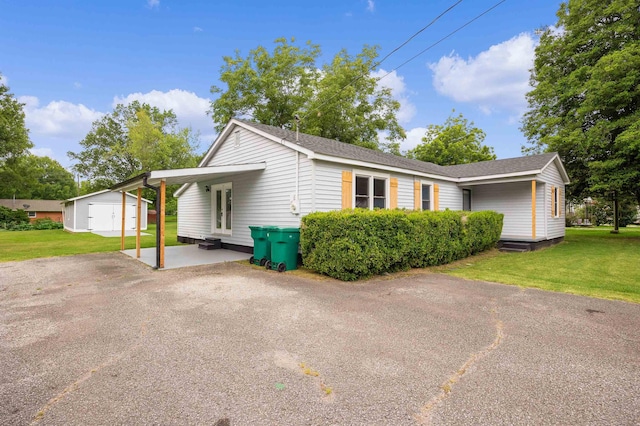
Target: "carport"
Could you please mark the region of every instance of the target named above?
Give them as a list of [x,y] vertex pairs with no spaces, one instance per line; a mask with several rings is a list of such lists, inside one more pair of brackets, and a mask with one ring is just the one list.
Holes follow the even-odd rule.
[[149,171],[117,184],[110,188],[111,191],[123,191],[122,202],[122,219],[121,250],[125,250],[125,227],[126,191],[137,190],[138,208],[136,216],[136,258],[140,260],[140,236],[141,224],[140,219],[141,215],[140,208],[143,188],[153,189],[156,193],[156,254],[155,269],[163,269],[165,264],[165,241],[166,185],[194,183],[243,173],[262,170],[266,168],[265,162],[217,166]]

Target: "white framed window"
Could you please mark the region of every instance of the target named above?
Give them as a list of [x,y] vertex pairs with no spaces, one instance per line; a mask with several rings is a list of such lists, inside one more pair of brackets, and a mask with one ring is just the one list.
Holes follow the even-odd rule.
[[552,213],[553,217],[560,217],[560,188],[556,187],[552,187]]
[[388,175],[371,173],[372,172],[354,170],[353,173],[355,177],[353,181],[353,204],[355,208],[375,209],[376,208],[385,209],[389,207],[389,184],[390,180]]
[[433,183],[429,182],[421,182],[420,198],[421,200],[421,210],[434,210],[434,206],[433,199],[434,201]]
[[233,210],[232,183],[223,183],[225,184],[211,185],[211,195],[212,233],[215,234],[232,235]]
[[34,211],[28,211],[27,214],[28,212],[28,217],[31,218],[35,218],[37,217],[37,213]]

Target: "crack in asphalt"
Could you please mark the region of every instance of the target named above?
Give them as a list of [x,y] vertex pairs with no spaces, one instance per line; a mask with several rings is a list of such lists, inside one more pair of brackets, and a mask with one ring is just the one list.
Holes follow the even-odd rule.
[[[104,362],[81,375],[81,376],[55,396],[48,401],[44,406],[40,408],[34,416],[30,425],[36,425],[43,419],[47,411],[53,407],[67,395],[78,389],[80,385],[92,377],[97,372],[117,362],[123,358],[128,354],[138,349],[143,344],[142,340],[138,342],[120,353],[111,357]],[[139,340],[143,338],[147,333],[147,324],[151,321],[151,317],[141,323],[140,328]]]
[[481,359],[497,348],[502,342],[504,338],[503,327],[503,322],[497,318],[497,308],[493,307],[489,312],[494,322],[496,330],[493,342],[488,346],[476,353],[472,353],[465,363],[451,376],[440,386],[441,391],[428,402],[415,417],[418,423],[422,425],[427,425],[431,424],[431,418],[434,411],[445,399],[449,397],[454,386],[465,374],[469,369]]

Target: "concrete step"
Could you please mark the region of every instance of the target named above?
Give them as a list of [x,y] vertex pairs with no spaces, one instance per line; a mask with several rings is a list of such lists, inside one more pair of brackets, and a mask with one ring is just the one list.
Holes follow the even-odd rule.
[[201,249],[206,250],[210,250],[221,249],[221,244],[219,239],[218,242],[204,240],[206,241],[198,244],[198,248]]

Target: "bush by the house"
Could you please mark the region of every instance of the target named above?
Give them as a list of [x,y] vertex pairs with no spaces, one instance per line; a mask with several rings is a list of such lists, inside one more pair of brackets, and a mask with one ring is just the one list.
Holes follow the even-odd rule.
[[63,225],[61,222],[57,222],[50,219],[38,219],[31,223],[18,223],[10,224],[6,229],[10,231],[19,231],[40,230],[44,230],[63,229]]
[[437,212],[425,211],[379,210],[373,211],[357,209],[340,211],[312,213],[302,218],[301,237],[301,246],[304,265],[315,271],[341,280],[350,281],[388,272],[394,272],[415,267],[423,267],[444,264],[484,250],[495,245],[501,234],[503,215],[493,212],[459,212],[447,211]]
[[4,206],[0,206],[0,228],[7,229],[13,226],[21,224],[29,224],[29,218],[27,213],[23,210],[13,210]]

